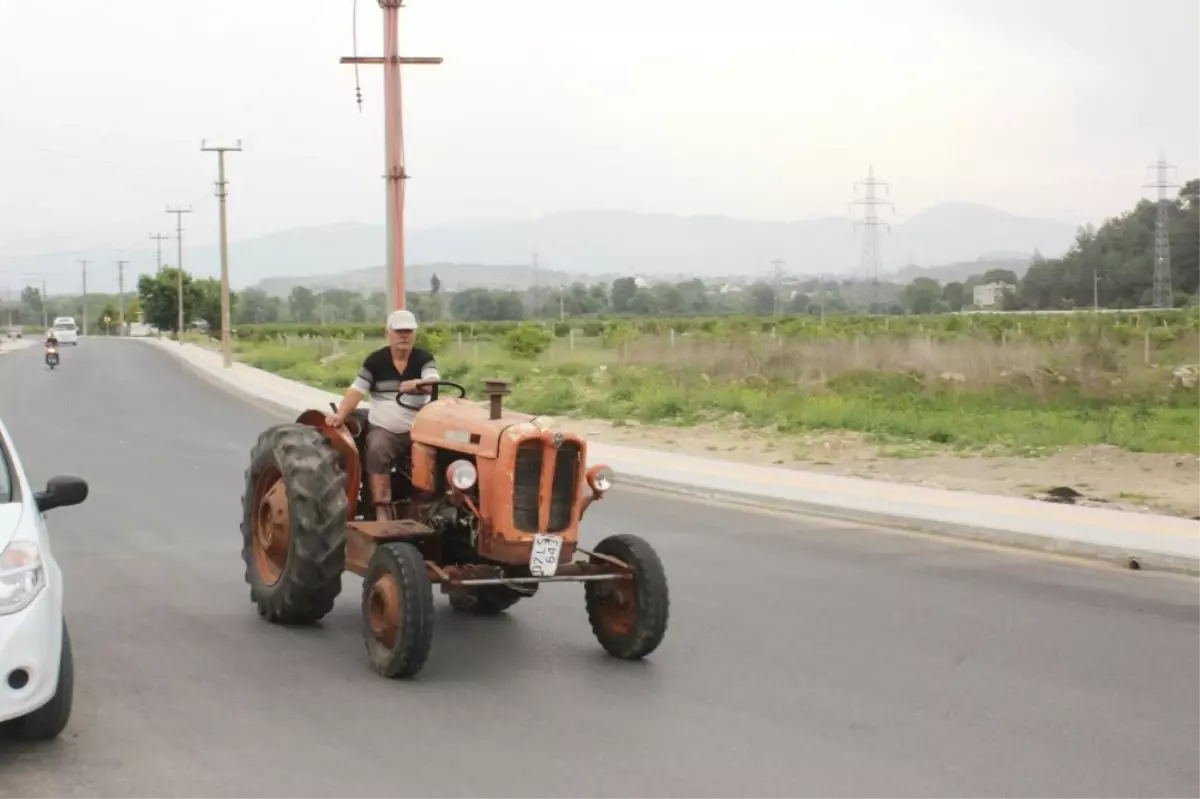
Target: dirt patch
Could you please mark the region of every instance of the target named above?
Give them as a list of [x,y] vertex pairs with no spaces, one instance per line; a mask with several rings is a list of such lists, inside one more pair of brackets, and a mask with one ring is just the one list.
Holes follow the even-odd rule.
[[742,463],[865,478],[937,488],[1027,498],[1042,498],[1049,489],[1066,486],[1083,495],[1075,504],[1131,511],[1193,517],[1200,515],[1200,459],[1193,455],[1136,453],[1109,446],[1072,448],[1037,458],[967,454],[934,445],[878,446],[856,433],[832,433],[804,436],[776,436],[766,433],[709,427],[677,428],[636,424],[616,425],[604,421],[563,419],[562,423],[598,442],[728,460]]

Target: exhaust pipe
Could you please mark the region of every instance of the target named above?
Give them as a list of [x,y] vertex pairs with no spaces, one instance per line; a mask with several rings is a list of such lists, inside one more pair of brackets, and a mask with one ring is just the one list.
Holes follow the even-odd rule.
[[511,385],[510,381],[499,378],[484,380],[484,390],[489,399],[490,414],[489,418],[496,421],[502,417],[502,397],[506,396],[511,394]]

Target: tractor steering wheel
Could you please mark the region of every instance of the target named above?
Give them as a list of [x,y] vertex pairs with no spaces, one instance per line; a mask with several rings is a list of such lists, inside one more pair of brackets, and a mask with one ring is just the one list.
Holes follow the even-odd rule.
[[[459,398],[465,397],[466,392],[464,387],[459,384],[446,380],[438,380],[434,381],[428,381],[424,384],[432,387],[429,402],[437,401],[439,398],[439,386],[447,386],[458,389],[460,393]],[[418,413],[425,405],[420,405],[415,406],[406,404],[403,400],[404,394],[398,394],[396,400],[397,404],[401,407]]]

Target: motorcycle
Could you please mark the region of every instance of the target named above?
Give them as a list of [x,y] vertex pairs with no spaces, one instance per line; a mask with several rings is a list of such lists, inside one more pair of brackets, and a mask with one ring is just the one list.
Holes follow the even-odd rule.
[[45,357],[45,361],[52,371],[58,365],[59,364],[59,354],[55,345],[48,345],[46,348]]

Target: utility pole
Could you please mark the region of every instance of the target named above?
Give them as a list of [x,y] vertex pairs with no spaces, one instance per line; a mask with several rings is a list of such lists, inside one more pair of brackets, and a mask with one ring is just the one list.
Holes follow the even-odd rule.
[[[387,218],[387,262],[389,311],[406,308],[404,270],[404,202],[405,182],[409,177],[405,169],[404,157],[400,68],[401,64],[440,64],[444,60],[440,57],[399,57],[399,10],[404,0],[377,0],[384,13],[384,55],[380,57],[342,57],[339,63],[384,65],[386,180]],[[361,112],[361,91],[359,101]]]
[[191,213],[193,209],[189,208],[166,208],[167,213],[174,213],[177,217],[177,291],[178,325],[177,340],[182,345],[183,341],[182,337],[184,332],[184,307],[182,274],[183,276],[182,242],[183,229],[181,221],[183,213]]
[[87,296],[87,260],[81,260],[82,272],[82,335],[88,335],[88,319]]
[[773,312],[775,316],[780,316],[782,305],[781,289],[782,285],[782,268],[784,261],[777,259],[772,261],[774,292]]
[[538,273],[539,263],[539,254],[535,251],[532,255],[532,281],[533,303],[534,317],[540,319],[541,315],[539,277]]
[[1169,234],[1169,202],[1166,192],[1167,188],[1178,188],[1177,184],[1168,183],[1167,170],[1175,167],[1166,162],[1164,153],[1160,152],[1159,160],[1147,169],[1156,169],[1156,178],[1153,183],[1144,184],[1142,188],[1156,188],[1158,196],[1158,206],[1155,235],[1155,255],[1153,277],[1153,305],[1158,308],[1172,308],[1173,302],[1171,264]]
[[888,200],[880,199],[877,194],[877,188],[882,187],[890,196],[890,189],[887,183],[876,179],[874,175],[873,166],[869,166],[869,173],[866,180],[853,184],[856,193],[860,184],[866,186],[866,198],[853,201],[849,205],[864,205],[864,217],[861,223],[865,228],[860,265],[860,276],[870,284],[869,297],[873,300],[877,299],[878,282],[881,265],[879,246],[878,228],[885,224],[875,212],[876,207],[882,205],[891,205],[894,215],[894,205]]
[[10,330],[13,326],[12,292],[11,287],[7,287],[6,290],[7,300],[6,302],[8,314],[8,326]]
[[169,236],[159,234],[149,235],[149,238],[156,241],[156,258],[157,270],[161,271],[162,267],[162,241],[169,239]]
[[223,367],[227,369],[232,367],[231,334],[231,318],[229,288],[226,201],[227,194],[224,165],[225,152],[240,152],[242,148],[240,139],[235,146],[218,146],[210,147],[202,140],[201,151],[216,151],[218,155],[218,178],[216,195],[219,199],[220,244],[221,266],[221,333],[223,357]]
[[1098,311],[1099,307],[1098,298],[1098,286],[1100,278],[1098,270],[1098,266],[1093,266],[1093,305],[1094,311]]
[[120,332],[119,335],[125,335],[124,301],[123,294],[124,290],[123,275],[124,265],[130,262],[122,260],[117,261],[118,269],[118,309],[119,313],[118,320]]

